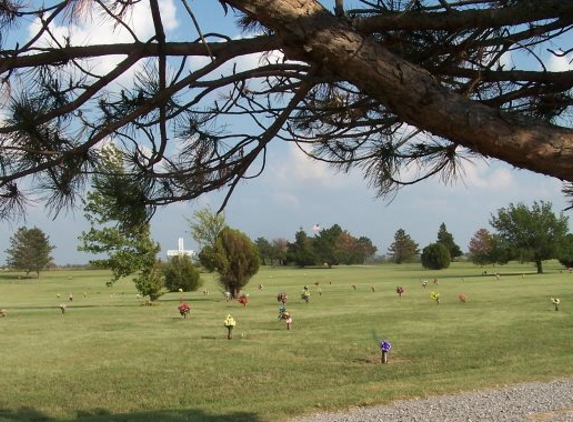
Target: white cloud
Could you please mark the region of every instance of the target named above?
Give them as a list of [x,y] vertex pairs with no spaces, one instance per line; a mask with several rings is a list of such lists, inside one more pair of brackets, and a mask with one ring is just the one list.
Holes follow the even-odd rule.
[[238,57],[230,67],[229,65],[229,70],[233,64],[236,64],[236,71],[243,71],[257,68],[263,64],[268,62],[272,64],[277,63],[281,63],[283,59],[284,55],[282,52],[274,50],[270,52],[262,54],[260,53],[251,54]]
[[515,65],[513,56],[511,52],[506,52],[500,57],[499,62],[502,67],[506,70],[509,70],[516,66]]
[[549,58],[548,63],[548,67],[549,71],[558,72],[562,72],[566,71],[573,70],[573,54],[569,54],[562,57],[557,57],[553,55]]
[[[59,42],[65,42],[67,37],[72,45],[86,45],[129,42],[133,40],[133,36],[121,25],[117,25],[115,20],[108,17],[103,10],[98,9],[94,2],[92,13],[86,13],[83,18],[76,20],[74,25],[51,25],[50,30]],[[146,41],[154,35],[154,27],[148,2],[139,2],[133,6],[124,18],[126,23],[141,41]],[[163,27],[167,31],[172,31],[178,27],[177,12],[173,0],[165,0],[160,3]],[[35,35],[41,26],[41,22],[36,18],[29,27],[29,35]],[[47,43],[49,38],[45,35],[40,39],[40,43]],[[102,18],[94,18],[94,16],[102,16]]]
[[[92,11],[71,25],[59,25],[55,24],[50,26],[50,31],[59,43],[64,44],[68,42],[74,46],[83,46],[99,44],[113,44],[134,42],[133,36],[121,25],[116,25],[115,21],[105,15],[105,19],[97,16],[104,16],[104,12],[94,5]],[[125,18],[126,23],[136,35],[140,41],[147,42],[155,33],[148,2],[140,2],[135,4]],[[173,0],[164,0],[160,4],[164,28],[167,32],[175,30],[178,26],[177,11]],[[105,56],[98,59],[86,60],[87,66],[94,72],[103,74],[113,69],[124,57]],[[29,26],[28,31],[30,36],[36,35],[41,27],[41,21],[37,17]],[[125,72],[119,83],[130,84],[135,67],[129,72]],[[45,34],[36,43],[41,46],[51,45],[55,42]]]
[[[275,151],[268,157],[268,164],[264,178],[265,184],[283,192],[296,192],[302,189],[309,189],[341,192],[347,190],[368,192],[373,198],[376,192],[368,187],[368,183],[363,177],[361,170],[355,169],[348,174],[339,172],[326,163],[312,159],[304,154],[292,143]],[[520,170],[513,169],[497,160],[488,161],[477,158],[472,161],[463,161],[461,170],[457,179],[452,180],[452,184],[443,184],[438,175],[423,183],[428,189],[443,192],[455,192],[484,191],[491,195],[514,192],[518,187],[515,179]],[[419,175],[416,169],[402,169],[403,180],[409,180]]]
[[465,162],[460,177],[459,182],[455,185],[472,189],[483,189],[499,191],[503,191],[512,188],[514,184],[514,174],[507,168],[501,168],[497,166],[492,166],[491,163],[480,159],[470,162]]
[[273,203],[282,207],[285,209],[293,211],[297,211],[301,210],[301,203],[299,198],[295,195],[291,193],[285,192],[281,192],[277,191],[272,193],[271,195]]
[[269,167],[267,170],[271,177],[269,181],[280,189],[286,189],[293,190],[301,188],[331,189],[335,189],[347,186],[354,180],[353,173],[349,174],[340,174],[328,164],[311,158],[306,155],[293,143],[289,143],[286,147],[280,148],[280,151],[275,151],[269,158]]

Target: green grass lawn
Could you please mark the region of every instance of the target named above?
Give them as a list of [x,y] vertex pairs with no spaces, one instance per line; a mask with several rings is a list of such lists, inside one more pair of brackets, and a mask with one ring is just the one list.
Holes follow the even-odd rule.
[[[183,294],[192,307],[188,319],[182,319],[177,310],[180,293],[165,294],[157,306],[142,306],[131,281],[123,281],[110,288],[104,286],[109,274],[96,271],[56,271],[43,273],[40,279],[19,279],[15,273],[0,273],[0,307],[8,310],[7,318],[0,318],[0,420],[5,421],[184,421],[279,421],[303,413],[385,403],[393,400],[493,387],[529,380],[546,380],[573,376],[573,277],[556,263],[546,262],[544,275],[536,275],[531,264],[514,264],[488,269],[490,275],[482,276],[482,269],[468,263],[455,263],[446,271],[426,271],[419,265],[346,267],[326,269],[263,268],[244,290],[251,295],[248,307],[224,300],[213,275],[204,275],[210,295],[197,292]],[[278,320],[277,292],[288,292],[287,308],[293,315],[293,330],[287,331],[285,322]],[[387,339],[393,344],[389,364],[381,364],[378,340]],[[233,340],[227,340],[223,321],[230,312],[237,322]],[[311,286],[312,296],[308,305],[299,298],[303,285]],[[555,312],[550,297],[561,298],[560,311]],[[431,290],[441,293],[440,305],[430,299]],[[396,292],[397,285],[406,288],[402,299]],[[460,293],[467,295],[466,304],[457,300]],[[59,303],[67,303],[65,315],[60,312]],[[420,279],[430,280],[424,290]],[[500,280],[492,276],[499,270]]]

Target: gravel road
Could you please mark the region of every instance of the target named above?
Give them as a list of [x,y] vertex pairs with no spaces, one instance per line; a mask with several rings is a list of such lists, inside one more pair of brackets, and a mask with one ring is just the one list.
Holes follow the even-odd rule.
[[545,383],[537,382],[518,384],[501,389],[478,391],[452,395],[438,396],[422,399],[397,401],[389,405],[370,407],[358,407],[341,413],[319,413],[296,418],[291,422],[461,422],[573,422],[573,378]]

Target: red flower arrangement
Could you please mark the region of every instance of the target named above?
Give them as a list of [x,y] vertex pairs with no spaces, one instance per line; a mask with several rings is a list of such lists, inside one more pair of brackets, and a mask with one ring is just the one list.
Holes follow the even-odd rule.
[[190,306],[188,303],[184,302],[185,303],[181,303],[178,307],[178,309],[180,313],[183,318],[186,318],[190,312]]
[[236,300],[244,306],[245,308],[248,304],[248,296],[244,294],[243,294]]
[[396,289],[396,291],[401,298],[405,291],[405,290],[402,286],[398,286]]

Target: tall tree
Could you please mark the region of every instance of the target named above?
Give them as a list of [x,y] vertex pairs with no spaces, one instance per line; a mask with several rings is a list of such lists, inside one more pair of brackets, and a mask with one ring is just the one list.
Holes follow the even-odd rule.
[[160,251],[160,245],[151,238],[150,227],[147,222],[146,209],[141,203],[128,207],[134,211],[134,215],[125,216],[123,207],[115,201],[120,197],[124,203],[137,202],[141,195],[140,185],[124,172],[124,165],[121,154],[113,145],[109,145],[100,152],[103,158],[99,165],[106,169],[106,172],[98,172],[94,178],[93,186],[94,190],[87,193],[84,202],[84,216],[91,226],[89,232],[84,232],[79,236],[80,244],[77,250],[97,254],[105,254],[106,258],[100,258],[89,261],[97,267],[111,269],[112,273],[112,283],[122,278],[135,274],[134,282],[139,292],[144,296],[149,296],[151,301],[156,300],[161,294],[162,282],[160,266],[155,255]]
[[214,254],[215,245],[219,235],[226,226],[226,220],[223,212],[218,213],[211,210],[210,207],[206,206],[194,212],[193,217],[187,220],[190,226],[191,234],[198,245],[199,249],[198,257],[201,264],[207,271],[215,271]]
[[462,255],[462,252],[460,248],[455,242],[452,233],[448,232],[445,223],[442,223],[439,228],[437,235],[437,239],[436,243],[443,244],[448,250],[450,254],[451,259],[454,260],[458,257]]
[[235,298],[243,287],[249,282],[250,278],[258,272],[260,263],[257,249],[255,244],[251,241],[249,237],[241,231],[225,227],[218,236],[214,250],[214,265],[219,275],[219,280],[222,286]]
[[40,271],[44,269],[51,264],[53,264],[53,260],[51,253],[55,246],[51,245],[48,236],[40,229],[36,227],[29,229],[25,227],[20,227],[13,235],[10,239],[10,248],[5,251],[7,258],[7,266],[14,269],[25,271],[27,276],[31,272],[36,272],[38,279],[40,276]]
[[194,212],[193,217],[187,220],[191,231],[191,235],[198,245],[199,249],[201,250],[205,247],[209,247],[214,248],[218,237],[221,232],[226,225],[226,221],[224,213],[217,213],[211,210],[210,207],[206,206]]
[[162,289],[164,286],[164,280],[161,261],[153,258],[153,261],[149,260],[149,263],[145,263],[133,279],[136,289],[143,297],[148,296],[152,302],[157,300],[162,294]]
[[262,265],[267,265],[267,260],[272,264],[273,256],[273,252],[271,243],[263,237],[259,237],[254,242],[258,249]]
[[332,227],[325,229],[321,229],[312,241],[312,248],[315,256],[318,261],[324,264],[327,264],[329,268],[339,263],[340,258],[340,254],[337,248],[337,242],[343,232],[342,228],[338,224],[334,224]]
[[377,251],[377,247],[373,245],[372,240],[365,236],[360,236],[357,240],[357,245],[355,258],[352,263],[363,264],[368,259],[373,257]]
[[271,241],[272,251],[271,265],[273,265],[275,260],[281,265],[285,265],[287,259],[288,243],[287,239],[281,238],[276,238]]
[[559,257],[560,248],[568,231],[568,218],[561,213],[558,217],[553,211],[551,202],[535,201],[529,209],[524,203],[512,204],[498,210],[497,216],[491,215],[490,223],[497,231],[496,236],[504,249],[512,252],[512,258],[525,262],[534,262],[538,273],[543,273],[542,261]]
[[295,242],[288,242],[287,256],[287,260],[300,267],[315,265],[319,263],[312,246],[313,239],[309,238],[305,231],[301,227],[295,235]]
[[338,259],[341,264],[351,265],[354,264],[364,264],[365,261],[376,253],[377,249],[372,243],[372,242],[368,237],[364,236],[357,238],[352,235],[346,230],[344,230],[337,239],[335,246]]
[[565,237],[563,242],[561,246],[558,258],[559,262],[566,267],[573,268],[573,233],[568,233]]
[[410,236],[401,228],[397,230],[394,236],[394,241],[387,250],[390,256],[392,261],[398,264],[411,261],[414,257],[420,253],[418,243],[412,240]]
[[496,262],[496,261],[492,255],[495,240],[493,235],[486,228],[481,228],[472,237],[468,246],[469,256],[470,261],[477,265],[481,266]]
[[[8,217],[23,210],[28,186],[47,192],[48,209],[55,212],[72,203],[100,160],[97,150],[110,138],[121,148],[131,178],[140,182],[141,204],[150,209],[174,202],[194,199],[206,192],[227,189],[223,206],[242,180],[259,175],[271,142],[296,142],[311,156],[344,171],[357,168],[380,195],[435,175],[447,181],[459,173],[460,162],[475,156],[502,160],[514,166],[573,182],[573,131],[566,116],[573,104],[573,71],[549,66],[552,59],[567,60],[573,48],[573,2],[560,0],[528,1],[473,0],[359,1],[348,11],[339,0],[335,11],[319,0],[223,0],[213,3],[209,18],[198,22],[192,6],[183,1],[177,14],[178,28],[195,28],[183,34],[166,25],[166,9],[160,0],[94,2],[63,0],[50,7],[41,2],[5,1],[0,9],[0,82],[5,98],[0,130],[0,217]],[[99,39],[73,36],[72,29],[85,29],[93,15],[117,34],[115,43],[101,44]],[[236,38],[237,28],[220,29],[222,14],[234,15],[246,34]],[[124,216],[149,216],[126,211],[140,203],[124,200],[118,191],[117,205],[125,208]],[[528,60],[514,60],[509,69],[505,57],[535,56],[539,69],[532,69]],[[135,14],[149,24],[141,32],[129,18]],[[404,169],[418,165],[420,172],[411,180]],[[232,64],[237,62],[253,64],[241,69]],[[255,55],[263,60],[240,60]],[[105,60],[108,66],[94,67]]]

